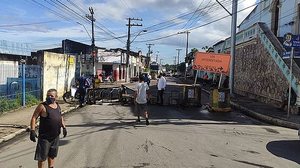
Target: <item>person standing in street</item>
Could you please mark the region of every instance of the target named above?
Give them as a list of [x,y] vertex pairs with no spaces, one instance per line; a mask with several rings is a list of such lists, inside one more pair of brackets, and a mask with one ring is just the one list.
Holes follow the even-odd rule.
[[135,95],[135,100],[137,115],[138,119],[135,121],[140,122],[140,117],[141,113],[144,113],[146,121],[146,125],[149,125],[148,112],[147,105],[147,101],[149,86],[144,81],[144,77],[145,76],[141,75],[139,77],[139,82],[136,86]]
[[100,82],[101,82],[99,78],[101,78],[99,76],[101,75],[97,76],[99,75],[95,75],[94,80],[94,88],[99,88],[100,86]]
[[229,87],[229,76],[226,76],[224,81],[223,82],[222,87],[228,89]]
[[157,95],[157,102],[159,105],[163,105],[163,96],[166,85],[166,80],[164,76],[166,75],[163,73],[159,75],[159,77],[157,85],[158,90]]
[[79,80],[79,89],[78,87],[80,96],[79,100],[80,106],[80,107],[84,107],[83,106],[85,102],[85,97],[87,90],[88,87],[89,89],[90,85],[90,81],[83,75],[79,78],[78,82]]
[[[38,105],[33,114],[31,120],[30,124],[31,128],[30,133],[30,140],[36,143],[36,138],[38,138],[35,154],[34,160],[38,160],[38,168],[44,168],[44,162],[48,159],[48,168],[54,168],[54,158],[57,157],[59,144],[59,136],[61,132],[61,128],[63,128],[63,137],[66,137],[67,133],[66,127],[64,123],[64,120],[61,114],[61,109],[56,101],[57,97],[57,89],[48,89],[47,94],[46,101]],[[35,131],[36,125],[36,121],[40,116],[40,121],[38,137]]]
[[146,72],[144,78],[144,82],[146,82],[149,87],[150,85],[150,74],[149,76]]

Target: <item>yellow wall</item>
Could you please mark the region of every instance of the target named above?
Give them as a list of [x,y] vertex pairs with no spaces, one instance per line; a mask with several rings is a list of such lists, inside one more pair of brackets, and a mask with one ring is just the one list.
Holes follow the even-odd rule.
[[73,83],[75,79],[75,71],[76,63],[75,56],[69,56],[65,54],[61,54],[46,52],[44,52],[43,71],[43,99],[45,99],[47,91],[48,90],[52,88],[57,89],[58,93],[58,97],[61,98],[65,91],[65,88],[69,89],[72,81]]

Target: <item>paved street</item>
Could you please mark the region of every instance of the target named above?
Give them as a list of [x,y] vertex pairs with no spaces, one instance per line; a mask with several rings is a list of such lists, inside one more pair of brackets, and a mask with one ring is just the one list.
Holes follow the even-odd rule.
[[[144,122],[137,124],[134,117],[132,108],[124,106],[104,104],[105,105],[94,105],[85,107],[66,115],[66,121],[69,133],[66,138],[61,139],[59,156],[56,160],[56,167],[132,167],[136,168],[141,167],[218,167],[222,168],[227,167],[261,167],[265,168],[274,167],[298,167],[300,150],[299,143],[296,136],[296,130],[266,125],[251,119],[237,112],[224,114],[216,113],[210,113],[200,108],[193,108],[183,109],[176,107],[171,107],[151,106],[149,109],[151,116],[150,125],[146,126]],[[26,136],[19,139],[8,145],[1,148],[0,157],[0,167],[6,168],[25,167],[35,167],[36,163],[33,159],[35,144]]]

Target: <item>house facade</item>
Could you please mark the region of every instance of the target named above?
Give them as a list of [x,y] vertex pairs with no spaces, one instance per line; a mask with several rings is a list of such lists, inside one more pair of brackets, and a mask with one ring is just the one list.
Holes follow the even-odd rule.
[[262,22],[267,24],[267,25],[271,30],[274,34],[274,35],[278,37],[282,37],[287,33],[289,32],[295,34],[300,34],[300,0],[262,0],[243,21],[238,27],[240,32],[247,29],[253,25],[258,22]]

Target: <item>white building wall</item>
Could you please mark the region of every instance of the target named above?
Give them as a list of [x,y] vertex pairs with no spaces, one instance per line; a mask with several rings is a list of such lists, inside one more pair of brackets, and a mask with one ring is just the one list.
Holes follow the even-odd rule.
[[0,85],[6,85],[7,83],[7,78],[18,78],[19,72],[19,68],[18,61],[2,61],[1,59],[0,64]]
[[65,89],[69,89],[71,84],[75,79],[76,60],[75,56],[69,56],[65,54],[60,54],[48,52],[44,52],[43,65],[43,70],[42,72],[43,76],[43,80],[42,84],[43,88],[43,96],[41,96],[45,99],[48,89],[55,88],[57,91],[58,97],[61,98],[65,92]]
[[217,45],[214,45],[213,48],[215,53],[222,53],[224,51],[224,47],[225,43],[223,42]]
[[[295,29],[297,28],[299,23],[297,21],[298,5],[300,2],[300,0],[280,0],[279,10],[278,33],[277,31],[279,37],[283,37],[286,33],[290,32],[294,34],[296,34],[297,30]],[[252,26],[254,24],[258,22],[263,22],[267,24],[270,29],[271,29],[271,22],[272,18],[271,5],[273,1],[274,0],[264,0],[264,2],[260,3],[257,7],[239,26],[239,31],[245,30]]]
[[250,27],[254,24],[258,22],[262,22],[266,23],[270,28],[271,26],[271,16],[272,16],[270,11],[270,7],[272,0],[265,0],[265,2],[259,4],[255,10],[250,14],[249,14],[248,18],[243,21],[240,25],[239,30],[240,31],[244,30]]
[[[279,29],[278,36],[283,37],[286,33],[290,32],[294,34],[295,33],[294,28],[295,24],[296,24],[295,20],[297,16],[297,5],[294,4],[298,4],[297,0],[281,0],[280,6],[279,23]],[[294,22],[292,25],[291,22]]]

